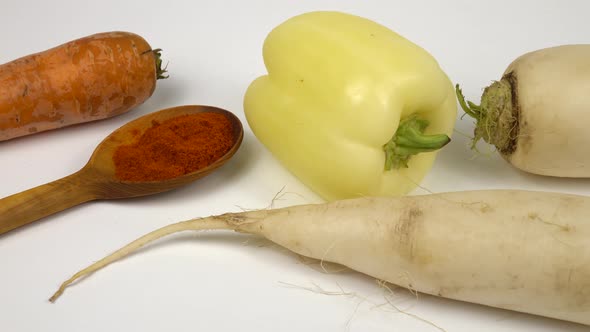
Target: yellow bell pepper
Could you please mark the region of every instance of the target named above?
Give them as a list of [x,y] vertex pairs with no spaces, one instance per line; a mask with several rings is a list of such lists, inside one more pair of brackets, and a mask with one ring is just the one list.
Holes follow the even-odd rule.
[[373,195],[399,196],[408,193],[416,187],[431,168],[438,149],[448,143],[455,123],[457,108],[453,84],[428,52],[387,28],[367,19],[339,12],[310,12],[289,19],[271,31],[264,42],[263,57],[268,73],[252,82],[244,96],[244,109],[247,121],[254,134],[278,160],[306,185],[327,200]]

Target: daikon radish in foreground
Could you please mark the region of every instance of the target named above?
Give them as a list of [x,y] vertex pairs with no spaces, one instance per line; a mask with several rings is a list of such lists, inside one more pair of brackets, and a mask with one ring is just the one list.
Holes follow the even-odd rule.
[[225,214],[184,221],[161,228],[142,237],[77,273],[63,284],[50,300],[55,301],[72,282],[122,258],[142,246],[166,235],[187,230],[227,229],[261,236],[300,255],[341,264],[375,278],[417,291],[438,296],[590,325],[590,197],[543,192],[500,190],[457,192],[396,198],[374,197],[351,199],[319,204]]

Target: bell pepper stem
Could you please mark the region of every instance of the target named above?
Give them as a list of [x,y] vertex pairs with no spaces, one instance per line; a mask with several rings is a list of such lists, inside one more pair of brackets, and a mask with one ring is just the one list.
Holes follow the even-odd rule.
[[383,147],[385,154],[385,165],[384,169],[387,171],[404,167],[408,167],[408,162],[412,156],[424,152],[430,152],[440,149],[450,142],[450,138],[446,134],[425,135],[424,131],[430,123],[427,120],[419,119],[415,114],[401,121],[395,133],[390,141],[386,143]]

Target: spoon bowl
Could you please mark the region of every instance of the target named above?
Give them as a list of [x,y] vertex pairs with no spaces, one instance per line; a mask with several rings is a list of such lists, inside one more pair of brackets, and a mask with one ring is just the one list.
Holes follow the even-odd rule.
[[[79,204],[98,199],[116,199],[134,197],[154,194],[171,190],[190,183],[209,174],[227,162],[236,153],[240,146],[243,138],[243,128],[239,119],[232,113],[226,110],[210,106],[196,105],[188,105],[170,108],[147,114],[128,123],[117,129],[108,136],[97,146],[86,165],[77,172],[58,180],[0,199],[0,234],[4,233]],[[120,146],[133,144],[143,132],[152,127],[154,122],[162,122],[176,117],[205,112],[212,112],[224,115],[230,121],[233,141],[231,147],[223,156],[201,169],[176,177],[164,180],[142,181],[127,181],[117,178],[113,158],[115,152]]]
[[[167,191],[194,181],[207,175],[227,162],[240,147],[243,137],[243,128],[239,119],[232,113],[223,109],[207,106],[188,105],[166,109],[143,116],[128,123],[116,130],[104,139],[97,147],[85,167],[94,172],[94,176],[100,179],[104,186],[101,191],[103,199],[124,198],[147,195]],[[134,143],[143,132],[152,126],[154,121],[161,122],[184,115],[200,113],[211,112],[224,115],[231,122],[233,143],[231,149],[220,158],[208,166],[184,175],[164,180],[146,181],[126,181],[118,179],[115,175],[115,165],[113,161],[113,155],[119,146]]]

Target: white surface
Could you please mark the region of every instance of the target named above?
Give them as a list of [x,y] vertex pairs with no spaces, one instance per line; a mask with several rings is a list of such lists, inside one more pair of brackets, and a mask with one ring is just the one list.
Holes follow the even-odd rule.
[[[461,83],[468,98],[478,102],[482,87],[499,77],[510,61],[526,51],[566,43],[590,43],[590,26],[587,20],[590,6],[588,1],[340,1],[118,1],[108,0],[89,2],[56,0],[46,2],[4,1],[0,17],[1,63],[92,33],[111,30],[129,30],[144,36],[154,47],[163,48],[171,79],[160,81],[153,97],[138,109],[112,119],[0,143],[0,198],[66,176],[84,165],[97,143],[114,129],[143,114],[167,107],[185,104],[211,104],[232,110],[243,120],[247,135],[239,152],[229,164],[203,180],[170,193],[130,200],[91,202],[0,237],[0,331],[46,331],[438,331],[428,321],[447,331],[589,331],[588,327],[425,296],[416,297],[397,288],[392,295],[377,286],[373,279],[352,272],[324,274],[283,250],[249,237],[227,233],[178,234],[160,242],[75,284],[55,305],[46,301],[60,282],[81,268],[148,231],[171,222],[246,208],[265,208],[282,187],[287,192],[275,207],[320,200],[283,169],[251,134],[243,115],[242,96],[251,80],[265,72],[260,49],[267,32],[287,18],[311,10],[325,9],[345,11],[370,18],[390,27],[431,52],[454,82]],[[481,156],[468,149],[468,138],[456,133],[422,186],[434,192],[490,188],[522,188],[590,194],[590,181],[543,178],[517,172],[494,154]],[[470,134],[474,124],[465,119],[457,123],[457,131]],[[326,291],[346,294],[330,296],[304,289],[317,286]],[[407,313],[395,312],[392,303]]]

